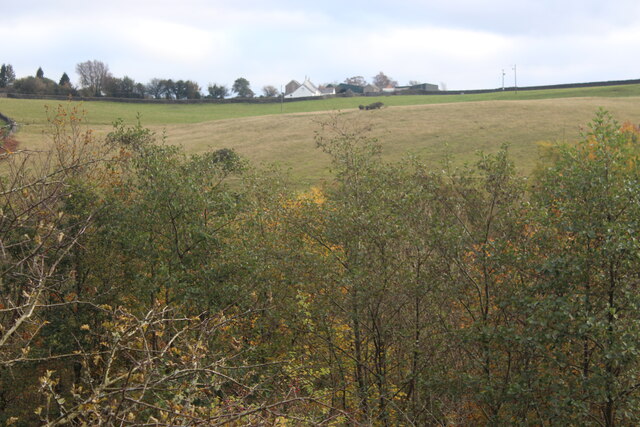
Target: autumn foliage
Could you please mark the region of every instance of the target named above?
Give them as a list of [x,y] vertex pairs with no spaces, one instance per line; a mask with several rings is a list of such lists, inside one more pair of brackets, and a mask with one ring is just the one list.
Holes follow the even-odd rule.
[[459,169],[446,162],[434,170],[412,157],[392,164],[381,160],[379,144],[363,129],[336,116],[321,124],[316,139],[319,150],[332,158],[333,181],[296,193],[278,169],[255,168],[229,149],[189,156],[139,124],[117,122],[109,136],[100,139],[83,126],[83,113],[69,105],[50,110],[50,152],[17,151],[9,154],[0,192],[0,422],[11,425],[632,425],[640,423],[640,299],[639,295],[640,177],[637,168],[639,127],[628,123],[619,126],[607,112],[600,111],[579,143],[551,146],[533,177],[519,176],[509,159],[507,146],[490,155],[480,154],[477,163]]

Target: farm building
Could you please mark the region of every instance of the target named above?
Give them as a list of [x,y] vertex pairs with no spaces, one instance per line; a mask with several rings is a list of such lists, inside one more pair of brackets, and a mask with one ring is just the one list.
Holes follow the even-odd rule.
[[392,89],[394,90],[384,88],[383,91],[397,92],[408,91],[439,91],[438,85],[426,83],[421,83],[409,86],[398,86]]
[[339,83],[336,88],[336,92],[341,94],[344,93],[350,92],[355,94],[356,93],[363,93],[364,88],[361,86],[348,84],[344,83]]
[[308,78],[305,78],[304,82],[301,84],[294,80],[288,83],[285,87],[285,92],[284,96],[288,98],[293,98],[312,97],[317,96],[330,95],[335,94],[335,88],[319,88],[312,83]]
[[382,87],[382,92],[385,93],[394,93],[400,91],[405,90],[403,87],[399,86],[394,86],[390,84],[383,88]]
[[378,86],[371,84],[367,84],[363,89],[363,93],[367,94],[368,93],[377,93],[381,92],[381,90]]
[[322,95],[335,95],[335,88],[332,86],[328,86],[326,87],[320,86],[319,89]]
[[301,86],[299,82],[295,80],[293,80],[286,85],[285,86],[285,95],[291,94],[292,93]]
[[412,90],[416,90],[435,91],[439,91],[439,89],[438,85],[434,84],[424,83],[419,84],[410,86],[411,91]]

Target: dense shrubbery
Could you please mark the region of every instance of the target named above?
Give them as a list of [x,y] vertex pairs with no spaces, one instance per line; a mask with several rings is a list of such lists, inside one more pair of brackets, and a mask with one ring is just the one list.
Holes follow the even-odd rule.
[[62,86],[56,83],[52,79],[29,76],[30,77],[21,78],[14,81],[10,91],[14,92],[27,94],[50,95],[64,95],[75,94],[76,92],[70,85]]
[[157,425],[318,423],[377,425],[509,425],[628,425],[638,423],[639,319],[638,280],[640,186],[637,164],[638,128],[618,125],[601,111],[580,144],[554,148],[547,163],[529,180],[517,175],[504,149],[464,169],[429,170],[415,158],[389,165],[381,160],[379,146],[361,130],[342,123],[339,116],[324,124],[317,137],[318,146],[334,160],[335,179],[323,187],[295,195],[279,172],[253,169],[227,149],[193,157],[165,144],[141,125],[128,126],[119,121],[104,142],[82,129],[80,113],[62,108],[52,114],[52,151],[47,154],[14,153],[6,159],[9,171],[2,183],[0,275],[0,421],[20,424]]

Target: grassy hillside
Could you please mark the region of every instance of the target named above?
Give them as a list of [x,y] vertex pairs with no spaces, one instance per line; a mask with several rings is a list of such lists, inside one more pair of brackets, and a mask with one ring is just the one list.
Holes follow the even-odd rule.
[[[494,151],[503,143],[510,143],[512,155],[521,169],[526,173],[534,167],[537,156],[537,141],[575,140],[579,137],[580,127],[589,121],[600,106],[608,109],[621,121],[639,122],[640,113],[640,85],[588,88],[470,95],[361,97],[285,103],[280,114],[281,104],[235,104],[161,105],[94,102],[83,103],[82,107],[87,111],[88,125],[99,133],[108,132],[112,121],[120,117],[132,123],[140,112],[144,125],[165,133],[170,143],[183,145],[188,152],[201,152],[218,148],[229,147],[257,162],[278,162],[292,168],[293,175],[304,186],[326,176],[327,159],[314,148],[313,137],[319,122],[340,111],[341,119],[372,126],[372,135],[379,138],[388,159],[396,159],[411,151],[436,164],[448,153],[459,163],[474,160],[477,150]],[[38,148],[47,142],[42,133],[46,127],[45,105],[56,105],[53,101],[0,99],[0,111],[18,121],[23,126],[17,137],[25,147]],[[382,101],[387,107],[378,111],[358,111],[358,104]]]
[[[563,89],[476,94],[454,95],[418,95],[340,98],[269,104],[245,104],[241,103],[219,104],[145,104],[102,102],[83,102],[89,113],[89,125],[108,125],[116,118],[121,118],[133,121],[138,113],[142,114],[145,123],[152,125],[195,123],[213,120],[278,114],[350,109],[372,102],[382,102],[389,106],[421,105],[495,100],[500,101],[584,97],[625,97],[640,96],[640,85],[624,85],[616,86]],[[28,126],[42,124],[45,120],[44,109],[45,105],[54,105],[60,102],[47,100],[19,100],[0,97],[0,111]]]
[[[608,109],[621,121],[637,122],[640,115],[640,98],[575,98],[569,99],[519,101],[485,101],[439,105],[403,106],[391,107],[378,111],[344,110],[341,119],[372,126],[372,135],[378,137],[388,159],[398,159],[409,152],[422,156],[435,166],[449,153],[457,163],[473,161],[478,150],[494,152],[504,143],[509,143],[512,155],[520,169],[527,174],[535,166],[538,153],[538,141],[575,141],[580,137],[581,127],[591,120],[599,106]],[[225,147],[229,147],[254,160],[267,162],[278,161],[291,167],[295,177],[305,184],[312,183],[326,175],[327,159],[314,148],[313,135],[319,128],[318,122],[329,118],[330,112],[221,120],[192,125],[171,125],[166,127],[169,142],[182,144],[189,151],[198,152]]]

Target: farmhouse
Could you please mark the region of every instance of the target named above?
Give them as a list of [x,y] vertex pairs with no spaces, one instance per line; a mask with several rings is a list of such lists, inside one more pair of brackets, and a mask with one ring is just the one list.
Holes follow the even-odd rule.
[[367,94],[368,93],[380,93],[381,91],[381,90],[378,86],[371,84],[367,84],[363,89],[363,93]]
[[294,80],[288,83],[285,87],[285,92],[284,96],[288,98],[295,98],[310,97],[327,95],[331,95],[335,94],[335,90],[333,87],[327,88],[319,88],[312,83],[308,78],[305,78],[304,82],[301,84]]

